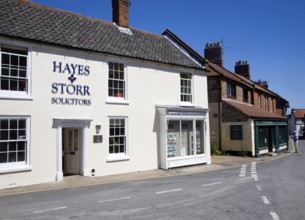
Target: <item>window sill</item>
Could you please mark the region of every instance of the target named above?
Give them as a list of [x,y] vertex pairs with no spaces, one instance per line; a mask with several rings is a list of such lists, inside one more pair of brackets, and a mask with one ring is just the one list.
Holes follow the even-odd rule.
[[27,171],[31,171],[32,169],[32,167],[30,166],[25,166],[23,167],[13,167],[7,168],[9,167],[0,168],[0,174],[9,173],[22,172]]
[[0,99],[15,100],[27,100],[32,101],[33,99],[33,97],[31,96],[26,96],[10,95],[6,95],[0,94]]
[[107,99],[106,102],[106,104],[112,104],[125,105],[129,105],[129,101],[122,99]]
[[106,161],[109,162],[116,162],[125,161],[129,161],[130,160],[129,157],[125,156],[126,157],[116,157],[118,158],[112,157],[108,157]]
[[194,106],[194,104],[192,103],[184,102],[180,102],[180,106]]

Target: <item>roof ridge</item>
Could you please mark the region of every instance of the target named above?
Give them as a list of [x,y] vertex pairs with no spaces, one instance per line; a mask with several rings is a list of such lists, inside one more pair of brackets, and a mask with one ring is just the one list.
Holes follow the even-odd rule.
[[[85,19],[101,22],[111,25],[115,24],[114,22],[92,17],[74,12],[73,12],[66,10],[65,10],[51,6],[44,5],[39,3],[28,0],[18,0],[21,2],[27,3],[28,5],[32,5],[36,6],[50,10],[61,12],[67,14],[74,16],[81,17]],[[165,37],[164,35],[155,33],[148,31],[143,30],[132,26],[128,26],[127,28],[144,33],[153,35],[157,36],[161,38]]]
[[54,7],[45,5],[35,2],[28,0],[19,0],[17,1],[23,2],[29,5],[31,5],[42,8],[50,10],[56,11],[67,14],[74,16],[81,17],[90,20],[92,20],[109,24],[113,24],[113,22],[108,21],[100,19],[101,18],[96,18],[88,16],[74,12],[69,11]]

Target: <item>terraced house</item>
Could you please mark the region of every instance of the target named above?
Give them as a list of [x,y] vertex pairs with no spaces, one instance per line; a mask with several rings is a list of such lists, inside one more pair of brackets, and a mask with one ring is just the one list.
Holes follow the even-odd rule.
[[257,156],[287,149],[288,145],[288,124],[286,115],[286,111],[289,104],[287,101],[269,89],[266,81],[261,81],[255,82],[250,79],[250,66],[247,61],[238,61],[235,65],[235,73],[228,70],[223,66],[222,49],[220,43],[214,43],[210,44],[206,44],[205,52],[206,66],[209,71],[208,78],[208,92],[210,112],[210,120],[211,144],[226,152],[243,155]]
[[172,32],[167,30],[162,34],[149,33],[129,26],[128,17],[128,0],[112,0],[113,23],[45,6],[24,0],[0,0],[0,64],[0,188],[4,188],[62,180],[67,175],[100,176],[162,168],[166,169],[179,166],[210,163],[209,120],[207,90],[207,75],[204,69],[204,60]]

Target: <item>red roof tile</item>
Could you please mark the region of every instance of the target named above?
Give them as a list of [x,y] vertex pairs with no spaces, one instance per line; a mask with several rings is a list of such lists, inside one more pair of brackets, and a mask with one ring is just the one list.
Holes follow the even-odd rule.
[[256,107],[252,105],[248,105],[240,103],[229,101],[223,101],[227,104],[238,110],[251,117],[264,118],[272,118],[281,119],[285,119],[287,118],[280,115],[273,113],[265,111]]
[[294,109],[294,113],[293,111],[295,118],[304,118],[305,113],[305,109]]

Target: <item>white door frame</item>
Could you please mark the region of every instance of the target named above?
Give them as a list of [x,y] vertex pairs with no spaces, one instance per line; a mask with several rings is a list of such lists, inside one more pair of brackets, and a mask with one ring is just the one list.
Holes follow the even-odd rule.
[[55,128],[57,133],[57,139],[56,143],[57,147],[56,149],[57,153],[56,181],[60,181],[63,180],[62,159],[62,129],[65,128],[80,128],[82,137],[82,142],[80,152],[81,157],[80,158],[80,169],[81,175],[85,176],[89,176],[90,172],[88,166],[88,157],[87,159],[88,151],[88,131],[90,127],[90,124],[92,120],[86,119],[88,120],[74,119],[54,119],[53,122],[53,128]]

